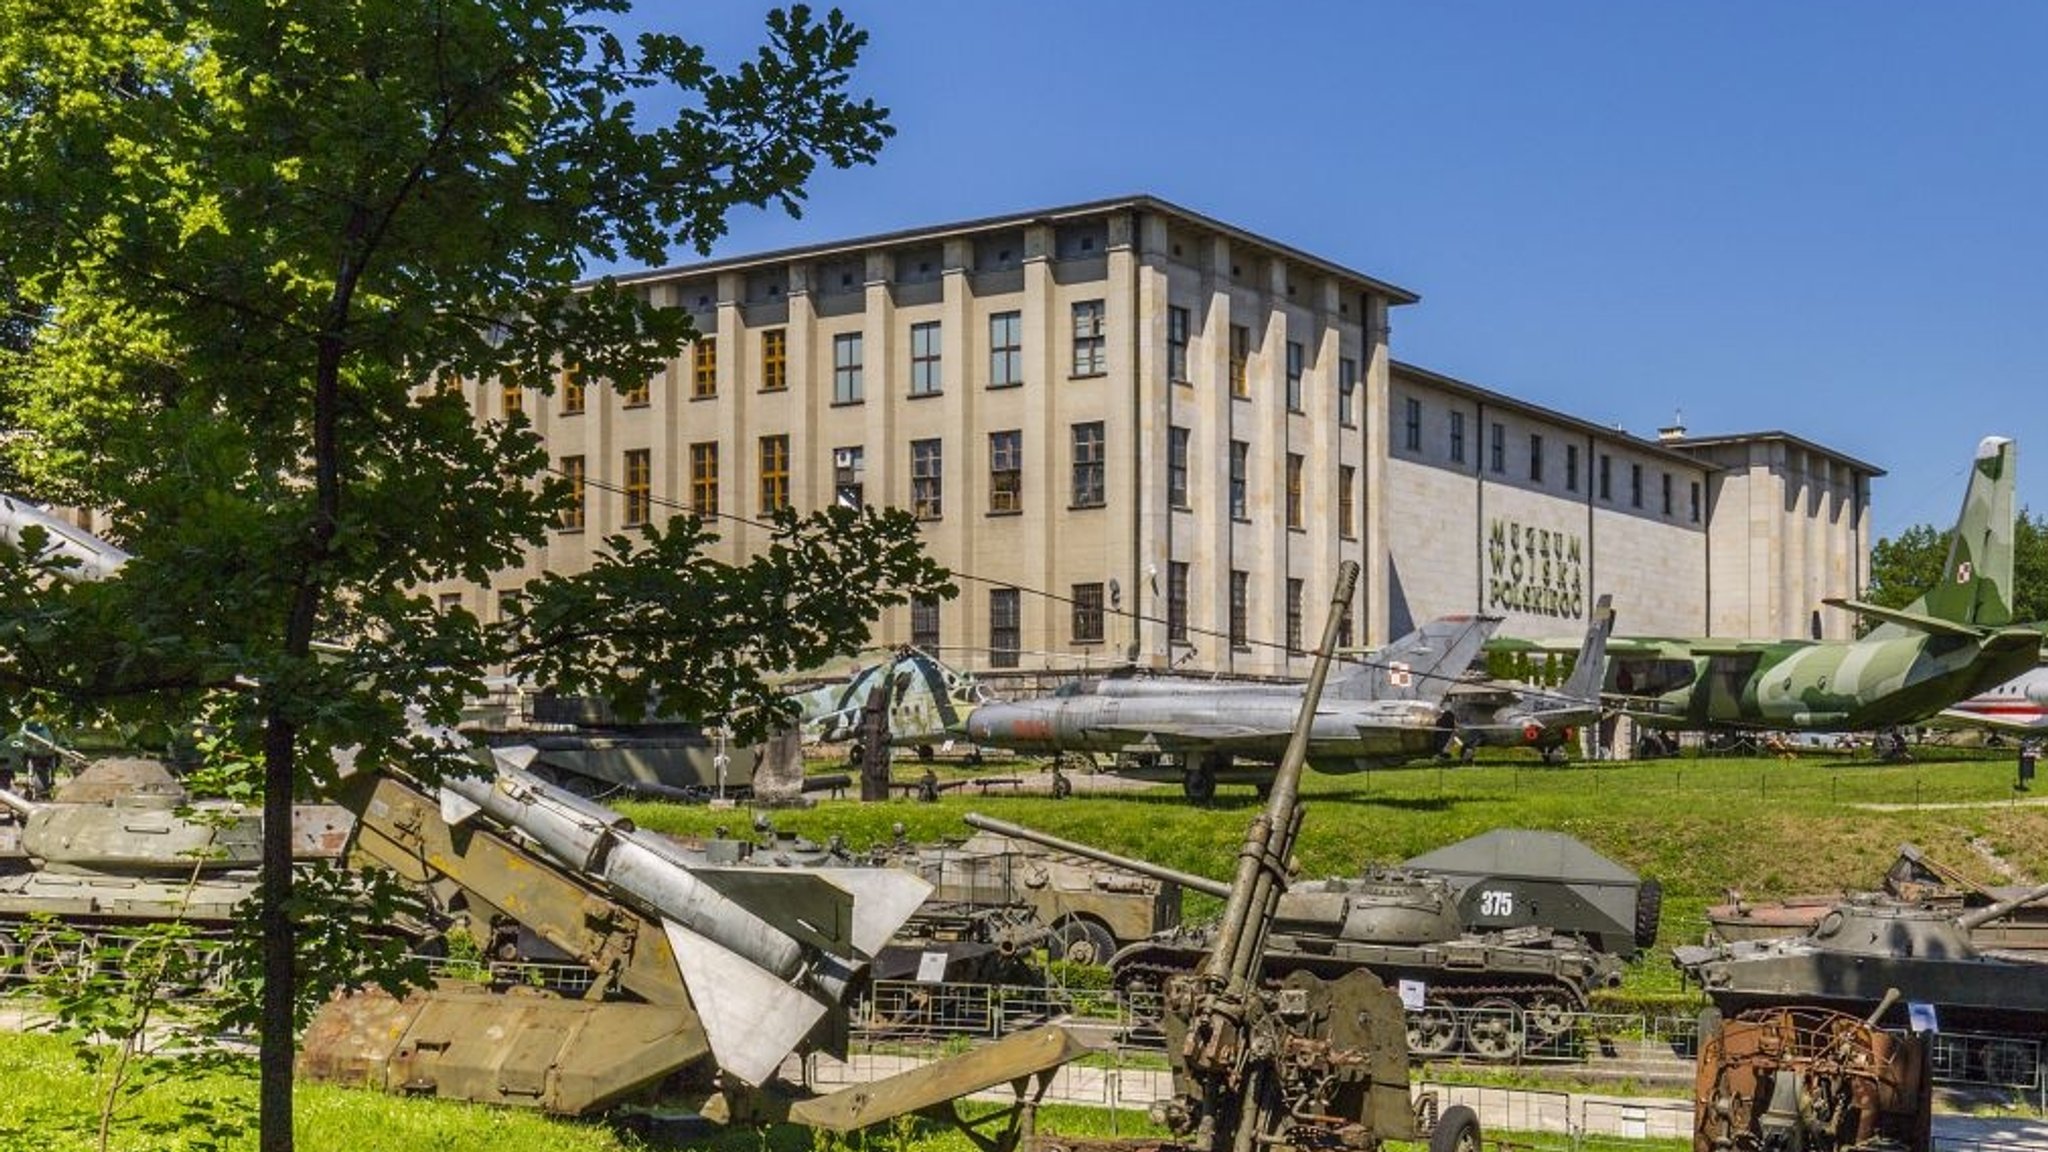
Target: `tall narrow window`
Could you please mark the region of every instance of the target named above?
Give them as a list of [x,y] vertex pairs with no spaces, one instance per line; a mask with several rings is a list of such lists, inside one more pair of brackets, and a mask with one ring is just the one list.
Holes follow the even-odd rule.
[[691,510],[701,517],[715,516],[719,510],[719,463],[717,442],[698,442],[690,445],[691,479]]
[[997,588],[990,591],[990,666],[998,668],[1014,668],[1018,666],[1021,643],[1021,610],[1019,592],[1016,588]]
[[1630,463],[1630,501],[1632,507],[1639,508],[1643,507],[1643,475],[1641,463]]
[[922,520],[933,520],[941,517],[943,510],[942,465],[942,446],[939,438],[911,440],[911,509],[915,518]]
[[1250,329],[1241,325],[1230,325],[1229,330],[1229,381],[1231,394],[1236,397],[1249,397],[1248,363],[1250,348]]
[[941,647],[940,602],[937,596],[916,596],[911,601],[911,642],[913,646],[929,651],[935,651]]
[[707,398],[717,395],[717,337],[709,335],[700,335],[695,344],[692,398]]
[[787,365],[787,329],[775,328],[762,331],[761,338],[762,388],[766,391],[780,391],[786,389],[788,384]]
[[1290,577],[1286,582],[1285,624],[1287,649],[1290,655],[1301,655],[1303,651],[1303,608],[1304,580]]
[[1491,425],[1490,464],[1491,471],[1497,474],[1505,473],[1505,429],[1502,423],[1496,422]]
[[1544,441],[1541,435],[1532,433],[1529,437],[1529,451],[1528,474],[1530,482],[1541,483],[1544,478]]
[[842,506],[858,509],[864,505],[864,446],[849,446],[834,449],[834,498],[836,503]]
[[1341,426],[1350,427],[1356,426],[1356,395],[1358,382],[1357,371],[1357,360],[1350,358],[1339,358],[1339,421]]
[[1238,520],[1248,520],[1248,461],[1249,445],[1247,441],[1232,440],[1230,444],[1229,479],[1229,505],[1232,518]]
[[1016,310],[991,314],[989,324],[990,365],[989,388],[1019,386],[1023,382],[1021,313]]
[[1304,497],[1303,486],[1304,456],[1296,453],[1288,453],[1286,457],[1286,499],[1285,508],[1287,528],[1300,529],[1304,527]]
[[624,500],[623,523],[627,526],[639,526],[649,522],[651,510],[651,452],[647,449],[632,449],[624,452],[624,478],[622,487]]
[[630,408],[645,407],[650,404],[651,396],[651,381],[643,377],[621,395],[622,406]]
[[1073,335],[1072,376],[1087,376],[1101,374],[1106,371],[1106,339],[1104,331],[1105,306],[1102,300],[1075,302],[1072,306]]
[[910,394],[914,396],[937,395],[942,391],[941,348],[941,330],[939,322],[925,322],[912,325],[910,329],[911,358]]
[[1598,468],[1598,498],[1604,501],[1610,501],[1612,497],[1612,459],[1610,454],[1604,453],[1599,455]]
[[561,412],[565,415],[579,414],[585,412],[586,392],[583,371],[580,366],[572,366],[565,370],[561,383]]
[[1338,471],[1338,515],[1340,536],[1349,540],[1357,536],[1355,519],[1356,501],[1355,491],[1356,483],[1356,467],[1341,464]]
[[1579,492],[1579,449],[1577,444],[1567,444],[1565,461],[1566,467],[1566,487],[1568,491]]
[[504,416],[508,419],[516,415],[523,414],[524,405],[523,400],[524,389],[517,383],[507,382],[501,385],[501,397]]
[[[1452,410],[1449,414],[1448,431],[1448,440],[1449,458],[1452,463],[1463,464],[1466,458],[1465,423],[1464,412]],[[1418,424],[1415,438],[1419,439],[1419,424]],[[1416,401],[1410,400],[1409,404],[1414,405]]]
[[1242,651],[1249,650],[1248,627],[1248,602],[1249,574],[1241,570],[1232,570],[1230,574],[1230,595],[1228,628],[1229,642],[1233,649]]
[[1100,582],[1072,584],[1072,638],[1074,643],[1100,643],[1104,638],[1104,585]]
[[1701,491],[1701,484],[1697,481],[1691,481],[1690,486],[1690,521],[1694,523],[1700,522],[1702,510]]
[[559,471],[567,486],[569,495],[567,505],[563,510],[558,526],[564,530],[582,530],[586,525],[586,464],[584,455],[563,456],[560,461]]
[[1169,451],[1167,465],[1168,498],[1170,507],[1186,509],[1189,505],[1189,466],[1188,459],[1190,440],[1190,429],[1173,425],[1169,430]]
[[834,383],[833,404],[849,404],[862,402],[864,394],[863,379],[863,338],[861,333],[840,333],[834,336]]
[[760,511],[766,514],[789,506],[789,435],[761,436],[759,443]]
[[1189,380],[1188,362],[1191,322],[1189,309],[1169,305],[1167,313],[1167,369],[1169,382],[1184,383]]
[[1673,511],[1673,483],[1672,476],[1666,472],[1661,474],[1661,513],[1666,516],[1670,516]]
[[1022,459],[1021,430],[1006,430],[989,433],[990,500],[989,511],[993,513],[1013,513],[1021,511],[1021,481]]
[[[1422,402],[1417,398],[1409,397],[1404,402],[1404,440],[1406,449],[1410,451],[1420,451],[1422,444]],[[1461,437],[1462,433],[1461,422],[1455,418],[1458,414],[1454,413],[1453,427],[1454,433]]]
[[1167,623],[1168,639],[1173,642],[1185,643],[1188,638],[1189,594],[1189,564],[1182,562],[1168,562]]
[[1077,508],[1102,506],[1105,501],[1105,443],[1104,422],[1075,423],[1072,427],[1072,505]]
[[1286,403],[1289,411],[1300,413],[1303,409],[1303,379],[1305,371],[1305,348],[1300,342],[1290,341],[1286,345]]

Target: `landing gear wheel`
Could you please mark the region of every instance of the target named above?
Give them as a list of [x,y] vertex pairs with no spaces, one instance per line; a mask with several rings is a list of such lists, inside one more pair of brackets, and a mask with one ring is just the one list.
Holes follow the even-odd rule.
[[979,748],[974,748],[969,750],[963,758],[963,763],[970,767],[979,767],[984,763],[983,754]]
[[1213,799],[1215,794],[1216,784],[1213,768],[1205,761],[1198,761],[1183,770],[1183,791],[1187,799],[1198,804],[1207,803]]
[[1448,1003],[1432,997],[1420,1011],[1409,1014],[1407,1021],[1407,1040],[1411,1054],[1427,1058],[1447,1055],[1458,1047],[1461,1030],[1457,1016]]
[[1429,1141],[1429,1152],[1480,1152],[1481,1146],[1480,1130],[1476,1116],[1468,1106],[1454,1105],[1443,1112],[1431,1133]]
[[1091,965],[1106,965],[1115,950],[1115,940],[1105,927],[1091,920],[1069,919],[1055,929],[1055,958],[1072,963]]
[[1522,1054],[1525,1041],[1525,1031],[1519,1008],[1510,1000],[1496,997],[1482,1000],[1467,1014],[1466,1031],[1467,1044],[1474,1053],[1482,1059],[1502,1061],[1515,1059]]
[[1051,793],[1054,799],[1066,799],[1072,792],[1072,785],[1071,780],[1055,766],[1051,784]]

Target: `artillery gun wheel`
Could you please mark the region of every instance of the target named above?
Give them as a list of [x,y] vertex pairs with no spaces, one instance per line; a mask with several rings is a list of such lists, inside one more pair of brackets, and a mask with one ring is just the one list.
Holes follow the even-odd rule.
[[1407,1021],[1408,1046],[1412,1054],[1427,1058],[1447,1055],[1458,1048],[1461,1031],[1459,1020],[1449,1004],[1432,996],[1421,1010],[1410,1014]]
[[1465,1030],[1467,1046],[1479,1057],[1490,1060],[1511,1060],[1521,1055],[1525,1041],[1525,1029],[1520,1010],[1514,1002],[1505,998],[1495,997],[1481,1000],[1467,1014]]
[[1481,1146],[1480,1130],[1476,1115],[1468,1106],[1454,1105],[1444,1111],[1432,1131],[1429,1140],[1429,1152],[1480,1152]]
[[121,969],[129,978],[147,978],[160,990],[175,994],[191,993],[203,990],[211,981],[217,958],[212,949],[190,940],[168,940],[145,936],[130,942],[122,953]]
[[1092,965],[1106,965],[1115,950],[1115,940],[1106,928],[1091,920],[1074,917],[1062,921],[1054,930],[1056,958],[1073,963]]

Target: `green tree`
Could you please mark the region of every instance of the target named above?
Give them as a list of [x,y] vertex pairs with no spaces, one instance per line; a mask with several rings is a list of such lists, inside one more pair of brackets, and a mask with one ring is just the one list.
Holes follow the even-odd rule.
[[[1908,527],[1895,538],[1882,538],[1871,548],[1871,574],[1864,598],[1884,607],[1905,607],[1939,580],[1948,554],[1949,532],[1925,524]],[[2014,520],[2014,620],[2020,622],[2048,621],[2048,516],[2036,516],[2023,507]]]
[[[440,614],[413,590],[438,579],[489,580],[542,540],[568,495],[527,425],[477,420],[451,383],[500,380],[547,393],[561,364],[622,387],[655,374],[692,336],[689,317],[608,279],[576,286],[581,267],[623,259],[657,266],[679,244],[705,251],[736,207],[776,205],[795,214],[816,165],[869,163],[890,131],[884,110],[848,91],[865,36],[836,13],[770,12],[763,47],[729,70],[677,35],[612,33],[626,0],[0,0],[0,271],[36,322],[24,349],[0,353],[9,457],[41,494],[102,510],[135,559],[105,584],[66,584],[49,562],[0,556],[0,696],[86,713],[179,716],[207,701],[263,766],[261,1147],[289,1149],[293,995],[288,806],[295,791],[331,781],[339,747],[425,775],[452,759],[406,719],[409,706],[445,723],[493,666],[624,700],[659,692],[666,707],[762,724],[777,704],[756,669],[807,664],[858,646],[880,608],[949,587],[902,513],[830,510],[776,518],[771,547],[743,567],[708,563],[706,527],[686,519],[636,538],[614,538],[592,573],[536,581],[514,619],[486,624],[463,612]],[[338,653],[316,653],[319,637],[357,641]]]

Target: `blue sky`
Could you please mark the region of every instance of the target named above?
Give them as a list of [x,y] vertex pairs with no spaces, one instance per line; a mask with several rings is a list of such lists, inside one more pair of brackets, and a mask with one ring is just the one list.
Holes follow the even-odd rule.
[[[1151,193],[1414,290],[1423,302],[1394,313],[1393,353],[1402,359],[1647,437],[1679,412],[1694,435],[1784,429],[1887,469],[1874,488],[1874,537],[1952,519],[1973,445],[1988,433],[2020,441],[2022,503],[2048,512],[2048,357],[2048,5],[2021,3],[1299,3],[990,3],[854,0],[841,6],[872,35],[857,85],[890,109],[898,132],[874,167],[819,175],[803,220],[742,212],[713,254],[722,256],[1133,193]],[[763,4],[643,2],[637,19],[695,38],[728,64],[758,40]]]

